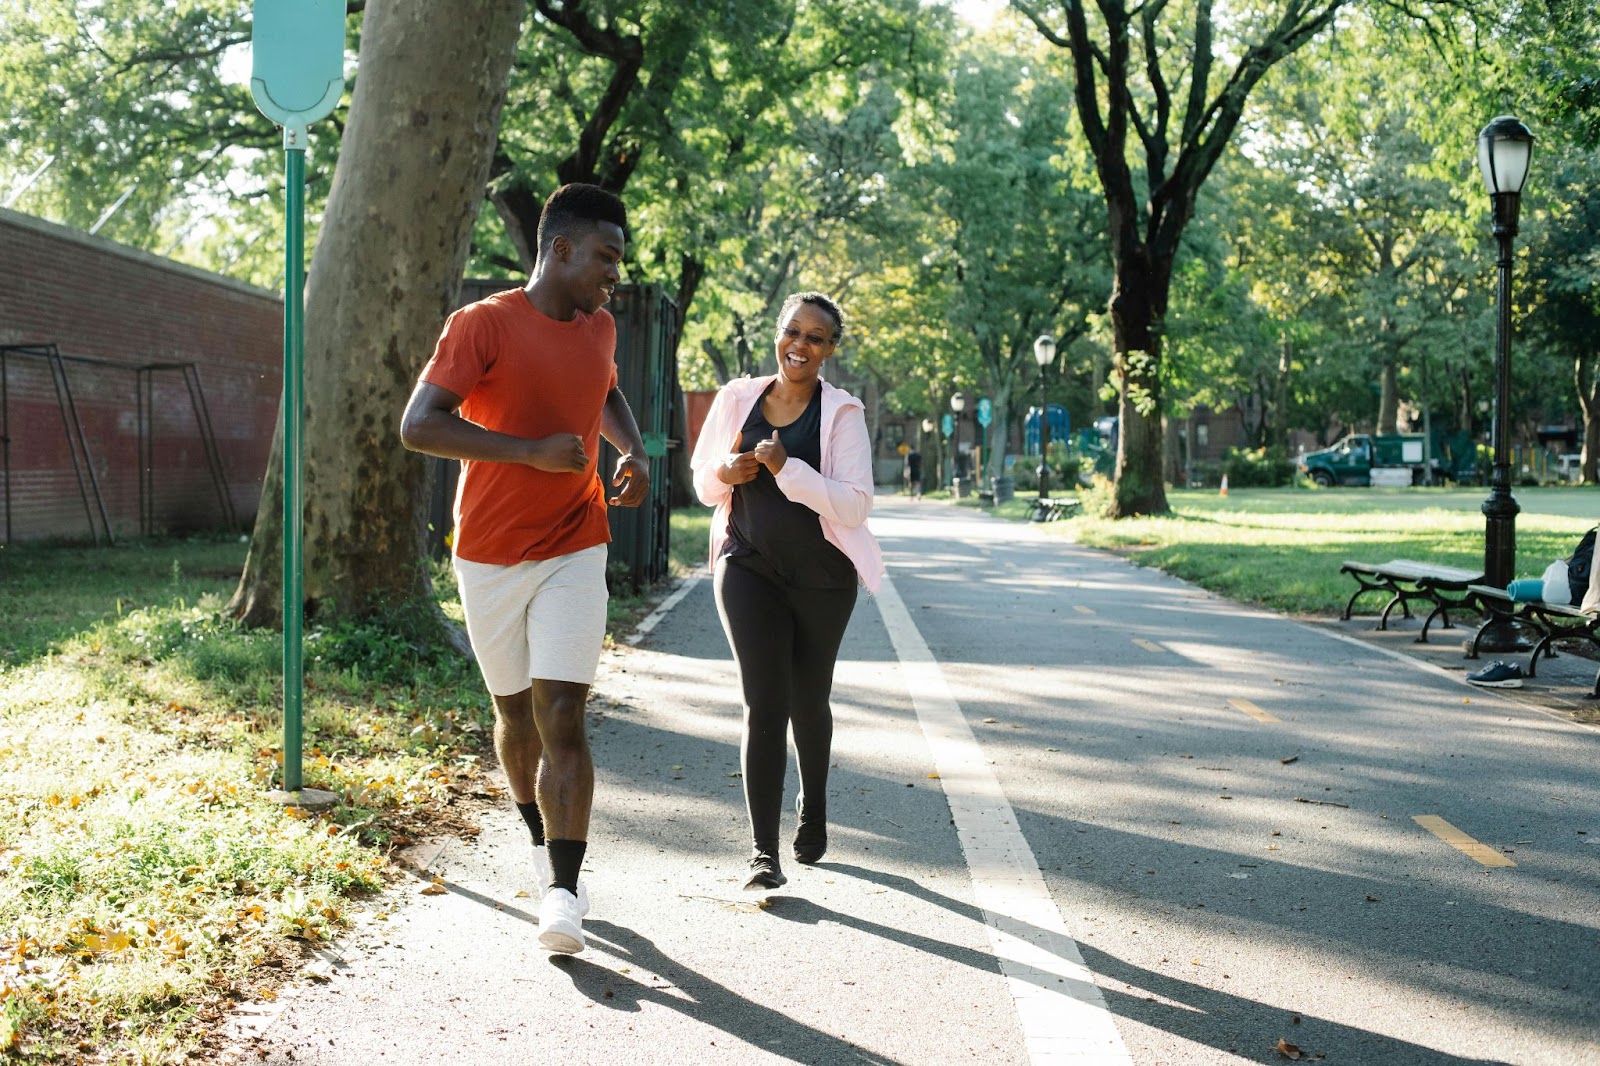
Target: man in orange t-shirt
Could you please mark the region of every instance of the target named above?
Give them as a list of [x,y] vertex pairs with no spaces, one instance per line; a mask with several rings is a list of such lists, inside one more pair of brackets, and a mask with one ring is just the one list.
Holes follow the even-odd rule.
[[615,321],[603,308],[619,281],[627,215],[620,200],[596,186],[576,184],[559,188],[544,205],[538,232],[539,261],[525,288],[498,293],[452,314],[404,412],[400,436],[409,449],[463,461],[456,506],[455,567],[470,639],[496,708],[495,743],[512,795],[532,834],[540,908],[540,942],[552,952],[583,950],[582,916],[588,911],[587,891],[580,882],[593,795],[593,765],[584,728],[584,709],[603,643],[606,606],[607,500],[597,467],[601,435],[622,453],[610,483],[620,491],[608,503],[636,508],[649,494],[648,462],[636,421],[617,383]]

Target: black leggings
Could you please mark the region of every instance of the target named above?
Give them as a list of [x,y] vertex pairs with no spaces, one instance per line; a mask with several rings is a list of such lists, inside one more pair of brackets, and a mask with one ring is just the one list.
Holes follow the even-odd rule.
[[719,615],[740,671],[745,717],[741,759],[746,803],[755,846],[776,854],[786,766],[786,734],[792,727],[807,821],[826,818],[826,785],[831,752],[832,718],[829,701],[836,657],[857,596],[857,589],[813,589],[789,587],[724,556],[715,567],[714,589]]

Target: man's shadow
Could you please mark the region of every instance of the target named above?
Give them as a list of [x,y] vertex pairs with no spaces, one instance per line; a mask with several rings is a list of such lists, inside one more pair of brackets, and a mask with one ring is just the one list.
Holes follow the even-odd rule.
[[552,962],[572,979],[575,988],[601,1006],[624,1012],[637,1012],[646,1001],[678,1012],[701,1024],[712,1026],[735,1038],[790,1061],[812,1064],[856,1062],[885,1066],[901,1066],[898,1061],[870,1051],[798,1021],[781,1012],[745,998],[662,953],[653,942],[630,929],[606,921],[585,920],[585,935],[612,955],[628,961],[634,970],[659,975],[662,984],[647,983],[587,961],[579,956],[552,956]]

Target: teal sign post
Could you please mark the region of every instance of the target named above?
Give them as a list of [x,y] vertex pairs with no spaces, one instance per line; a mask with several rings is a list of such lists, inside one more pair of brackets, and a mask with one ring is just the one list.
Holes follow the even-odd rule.
[[976,408],[976,419],[981,427],[986,428],[992,423],[993,407],[991,399],[985,397],[978,400]]
[[283,128],[286,159],[286,260],[284,302],[283,484],[283,675],[284,737],[283,790],[298,804],[302,790],[303,605],[302,512],[303,322],[304,256],[304,160],[307,126],[329,115],[344,92],[345,0],[253,0],[251,90],[257,107]]

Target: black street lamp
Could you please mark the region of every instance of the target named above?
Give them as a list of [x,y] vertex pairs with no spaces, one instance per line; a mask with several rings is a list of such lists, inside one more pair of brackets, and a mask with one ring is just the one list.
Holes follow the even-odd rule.
[[[1505,589],[1515,574],[1515,518],[1521,509],[1511,494],[1509,439],[1512,243],[1517,232],[1520,197],[1529,169],[1533,136],[1524,124],[1512,116],[1498,116],[1482,129],[1478,138],[1478,162],[1493,205],[1492,231],[1498,242],[1497,316],[1492,434],[1493,461],[1490,494],[1480,509],[1486,517],[1485,584]],[[1534,640],[1528,628],[1508,614],[1492,613],[1480,629],[1479,648],[1491,651],[1515,651],[1533,647]]]
[[1035,339],[1034,346],[1034,355],[1039,368],[1040,418],[1040,462],[1037,469],[1038,481],[1038,496],[1031,521],[1045,521],[1048,511],[1048,449],[1050,442],[1050,431],[1046,393],[1046,369],[1053,363],[1056,353],[1056,342],[1052,335],[1044,334]]
[[954,417],[954,431],[951,448],[952,482],[951,486],[952,494],[955,498],[960,498],[961,494],[955,483],[963,479],[966,471],[960,457],[962,415],[967,405],[967,399],[964,393],[956,392],[951,397],[950,404]]

